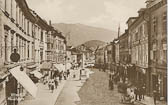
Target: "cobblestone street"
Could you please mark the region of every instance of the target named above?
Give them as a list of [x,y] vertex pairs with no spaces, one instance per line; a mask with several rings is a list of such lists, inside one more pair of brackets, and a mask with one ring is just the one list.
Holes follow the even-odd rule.
[[[56,104],[54,105],[122,105],[124,104],[120,103],[120,98],[121,96],[119,92],[118,94],[117,88],[115,85],[115,89],[111,91],[111,90],[108,89],[108,74],[104,72],[101,72],[96,69],[93,69],[93,73],[94,72],[90,77],[89,80],[84,83],[82,87],[82,85],[81,81],[72,79],[68,81],[67,82],[60,95],[57,100]],[[136,105],[138,105],[137,103]]]
[[108,82],[108,77],[107,73],[103,72],[100,72],[96,69],[94,69],[95,74],[91,75],[90,79],[86,82],[80,90],[79,93],[80,99],[81,97],[81,102],[78,103],[78,105],[123,105],[120,102],[120,96],[121,96],[117,91],[117,89],[115,85],[115,89],[111,91],[110,89],[109,91]]

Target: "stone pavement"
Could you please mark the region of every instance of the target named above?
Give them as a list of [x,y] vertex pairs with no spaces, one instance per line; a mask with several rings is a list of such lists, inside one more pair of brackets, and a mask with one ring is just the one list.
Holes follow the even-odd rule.
[[31,96],[30,95],[26,96],[25,100],[18,104],[21,105],[54,105],[58,97],[66,82],[67,81],[63,80],[62,81],[57,88],[57,90],[56,88],[52,94],[51,92],[48,88],[48,85],[47,84],[45,85],[41,83],[39,83],[37,84],[38,88],[37,97],[35,99]]
[[[145,96],[145,98],[144,96],[145,100],[137,101],[135,102],[138,103],[145,105],[154,105],[154,101],[152,97]],[[167,105],[165,101],[157,101],[156,105]]]
[[[84,82],[83,80],[80,80],[80,73],[79,69],[77,70],[75,70],[71,71],[72,75],[71,73],[71,77],[68,81],[67,79],[67,82],[64,87],[55,104],[56,105],[76,105],[76,103],[80,101],[80,99],[78,95],[78,92],[82,86],[83,86]],[[82,78],[85,80],[86,80],[86,78]],[[72,76],[75,75],[75,77]]]

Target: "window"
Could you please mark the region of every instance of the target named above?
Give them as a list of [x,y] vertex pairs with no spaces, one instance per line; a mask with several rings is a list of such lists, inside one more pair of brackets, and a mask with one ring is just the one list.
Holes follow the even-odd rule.
[[153,30],[154,36],[157,36],[157,32],[158,30],[157,31],[158,25],[157,27],[158,23],[157,25],[158,20],[157,17],[153,17]]
[[166,36],[167,30],[167,15],[165,11],[163,14],[162,21],[163,19],[162,26],[162,35]]
[[11,0],[11,16],[13,19],[13,0]]
[[26,33],[26,18],[24,18],[24,30]]
[[144,23],[144,36],[147,36],[148,34],[148,28],[147,23],[148,22]]
[[18,20],[20,26],[21,24],[21,10],[19,8],[19,19]]
[[13,52],[13,46],[14,42],[13,38],[13,34],[11,34],[11,52]]
[[27,34],[29,34],[29,21],[27,21]]
[[32,33],[32,37],[34,38],[35,30],[35,28],[33,24],[32,25],[32,31],[31,29]]
[[18,23],[18,5],[16,3],[16,23]]
[[41,31],[41,42],[43,42],[43,31]]
[[157,56],[157,51],[153,51],[153,58],[156,62]]
[[7,0],[5,0],[5,11],[7,11]]
[[163,60],[166,64],[167,60],[167,50],[163,50]]
[[35,46],[33,41],[32,44],[32,59],[35,59]]
[[24,28],[24,16],[22,12],[22,19],[21,24],[23,30]]
[[[8,49],[7,49],[7,36],[5,36],[5,40],[4,40],[5,41],[5,61],[8,61],[8,58],[7,58],[8,57],[8,51],[7,51]],[[7,32],[7,31],[6,31]],[[7,33],[6,34],[7,34]]]
[[30,52],[29,49],[30,51],[29,46],[30,48],[29,44],[30,44],[28,41],[27,46],[27,57],[29,60],[30,56]]
[[26,40],[24,40],[24,58],[26,61]]

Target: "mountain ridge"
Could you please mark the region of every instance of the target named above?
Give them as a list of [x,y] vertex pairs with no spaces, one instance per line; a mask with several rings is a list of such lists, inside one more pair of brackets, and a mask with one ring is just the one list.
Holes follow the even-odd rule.
[[90,26],[83,24],[79,23],[73,24],[69,23],[71,24],[63,23],[55,23],[51,25],[56,29],[56,30],[61,31],[66,38],[66,39],[68,43],[68,45],[77,46],[91,40],[99,40],[104,42],[108,42],[113,40],[117,34],[117,32],[109,30],[110,29],[106,29],[98,27]]

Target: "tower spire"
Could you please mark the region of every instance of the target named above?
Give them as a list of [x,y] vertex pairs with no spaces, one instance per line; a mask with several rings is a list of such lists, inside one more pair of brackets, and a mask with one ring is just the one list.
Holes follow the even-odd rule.
[[119,22],[118,33],[118,39],[120,35],[120,24]]

